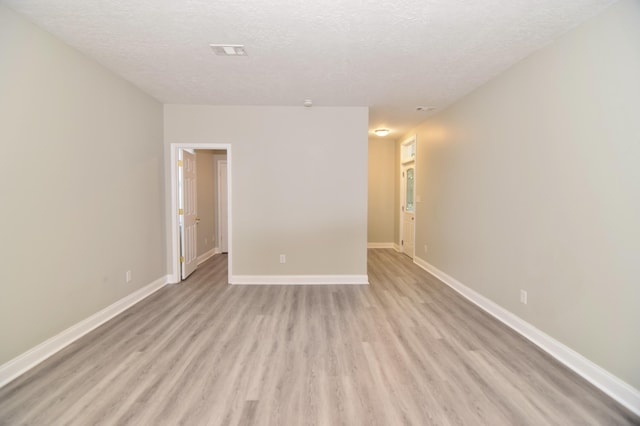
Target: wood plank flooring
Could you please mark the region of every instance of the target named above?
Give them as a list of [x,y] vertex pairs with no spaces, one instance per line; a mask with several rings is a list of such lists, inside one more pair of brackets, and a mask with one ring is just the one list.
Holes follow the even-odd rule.
[[369,286],[228,286],[226,256],[220,254],[202,265],[186,282],[166,287],[63,350],[34,369],[0,389],[0,425],[10,425],[384,425],[597,425],[640,424],[639,419],[506,327],[464,299],[393,250],[369,249]]

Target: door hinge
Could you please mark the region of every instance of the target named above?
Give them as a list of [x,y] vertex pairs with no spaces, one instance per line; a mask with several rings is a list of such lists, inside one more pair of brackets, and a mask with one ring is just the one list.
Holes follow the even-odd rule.
[[181,208],[178,209],[178,214],[181,215],[185,214],[184,213],[183,209]]
[[183,162],[182,160],[178,160],[177,165],[178,163],[178,167],[182,167],[183,166]]
[[180,262],[183,263],[185,262],[184,256],[180,256]]

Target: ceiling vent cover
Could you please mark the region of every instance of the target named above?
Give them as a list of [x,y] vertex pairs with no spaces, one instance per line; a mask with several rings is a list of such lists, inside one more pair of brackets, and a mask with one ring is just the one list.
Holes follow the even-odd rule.
[[210,46],[216,55],[221,56],[247,56],[246,49],[245,51],[244,45],[230,44],[210,44]]

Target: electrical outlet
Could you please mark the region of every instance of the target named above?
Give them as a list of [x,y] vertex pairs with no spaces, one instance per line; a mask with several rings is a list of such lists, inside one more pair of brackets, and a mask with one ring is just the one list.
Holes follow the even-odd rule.
[[286,263],[286,256],[285,254],[281,254],[280,257],[280,263],[282,264]]
[[522,289],[520,291],[520,301],[521,303],[526,305],[528,302],[528,298],[527,291],[526,291]]
[[127,283],[131,282],[132,278],[132,272],[131,270],[127,270],[125,276],[126,283]]

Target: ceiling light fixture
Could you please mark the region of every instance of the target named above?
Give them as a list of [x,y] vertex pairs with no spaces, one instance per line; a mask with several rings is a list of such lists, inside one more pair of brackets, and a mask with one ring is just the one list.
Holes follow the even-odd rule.
[[229,44],[210,44],[210,46],[216,55],[221,56],[247,56],[247,53],[243,45]]
[[313,104],[311,99],[305,99],[303,103],[304,106],[307,107],[311,107]]
[[390,130],[388,129],[381,128],[379,129],[375,129],[373,132],[378,136],[382,137],[387,136],[390,132]]

